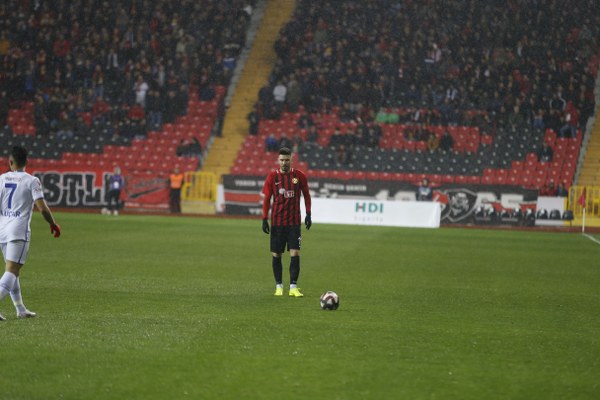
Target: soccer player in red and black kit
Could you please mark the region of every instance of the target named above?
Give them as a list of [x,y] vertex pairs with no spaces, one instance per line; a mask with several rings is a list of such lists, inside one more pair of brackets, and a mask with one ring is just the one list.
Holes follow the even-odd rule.
[[[279,168],[268,175],[263,188],[264,199],[263,204],[263,232],[270,235],[270,248],[272,255],[272,265],[276,286],[275,296],[283,296],[282,269],[282,262],[281,257],[287,245],[291,257],[289,270],[290,274],[290,285],[289,296],[296,297],[304,297],[297,287],[300,270],[301,222],[300,199],[300,193],[304,198],[306,212],[305,223],[307,231],[312,226],[311,214],[311,199],[306,175],[301,171],[291,168],[292,155],[290,148],[280,148],[278,158]],[[271,229],[269,228],[268,215],[271,204],[271,198],[273,198],[271,216]]]

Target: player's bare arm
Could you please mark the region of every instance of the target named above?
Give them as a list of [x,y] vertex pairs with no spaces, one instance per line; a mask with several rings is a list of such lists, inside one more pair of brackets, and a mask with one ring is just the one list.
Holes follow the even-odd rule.
[[59,237],[61,233],[61,228],[56,222],[53,215],[46,202],[45,199],[41,198],[36,200],[35,203],[36,206],[41,213],[44,219],[48,222],[50,226],[51,232],[55,237]]

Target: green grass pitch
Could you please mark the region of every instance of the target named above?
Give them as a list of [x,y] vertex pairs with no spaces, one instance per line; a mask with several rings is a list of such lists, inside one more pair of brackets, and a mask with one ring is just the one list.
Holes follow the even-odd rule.
[[[56,213],[64,235],[56,241],[39,214],[32,221],[33,240],[21,281],[25,304],[39,315],[35,320],[17,320],[9,297],[0,302],[0,310],[10,318],[0,325],[0,355],[4,365],[1,373],[0,399],[508,399],[598,399],[600,386],[600,246],[580,234],[444,228],[438,230],[318,225],[303,234],[300,283],[305,298],[275,298],[267,236],[261,232],[260,220],[237,219]],[[340,294],[341,304],[337,311],[321,311],[318,297],[328,289]],[[289,254],[284,255],[284,280],[288,279]]]

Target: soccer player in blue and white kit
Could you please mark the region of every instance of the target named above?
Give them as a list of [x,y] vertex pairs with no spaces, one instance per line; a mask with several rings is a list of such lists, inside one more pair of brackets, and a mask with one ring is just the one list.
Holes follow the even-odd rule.
[[[10,172],[0,175],[0,245],[5,262],[5,271],[0,280],[0,300],[9,294],[15,306],[18,318],[28,318],[35,317],[36,313],[29,311],[23,304],[20,287],[19,273],[26,260],[30,241],[30,224],[34,205],[39,209],[45,220],[49,223],[51,234],[58,238],[61,232],[60,227],[56,222],[52,213],[44,199],[42,186],[40,180],[24,171],[27,163],[27,150],[19,146],[14,146],[9,157]],[[6,320],[4,316],[0,314],[0,321]]]

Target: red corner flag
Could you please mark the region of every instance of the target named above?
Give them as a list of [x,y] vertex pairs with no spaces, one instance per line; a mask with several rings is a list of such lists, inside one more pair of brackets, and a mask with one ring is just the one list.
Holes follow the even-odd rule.
[[585,207],[586,201],[586,189],[584,186],[583,191],[578,201],[581,206],[584,207]]

